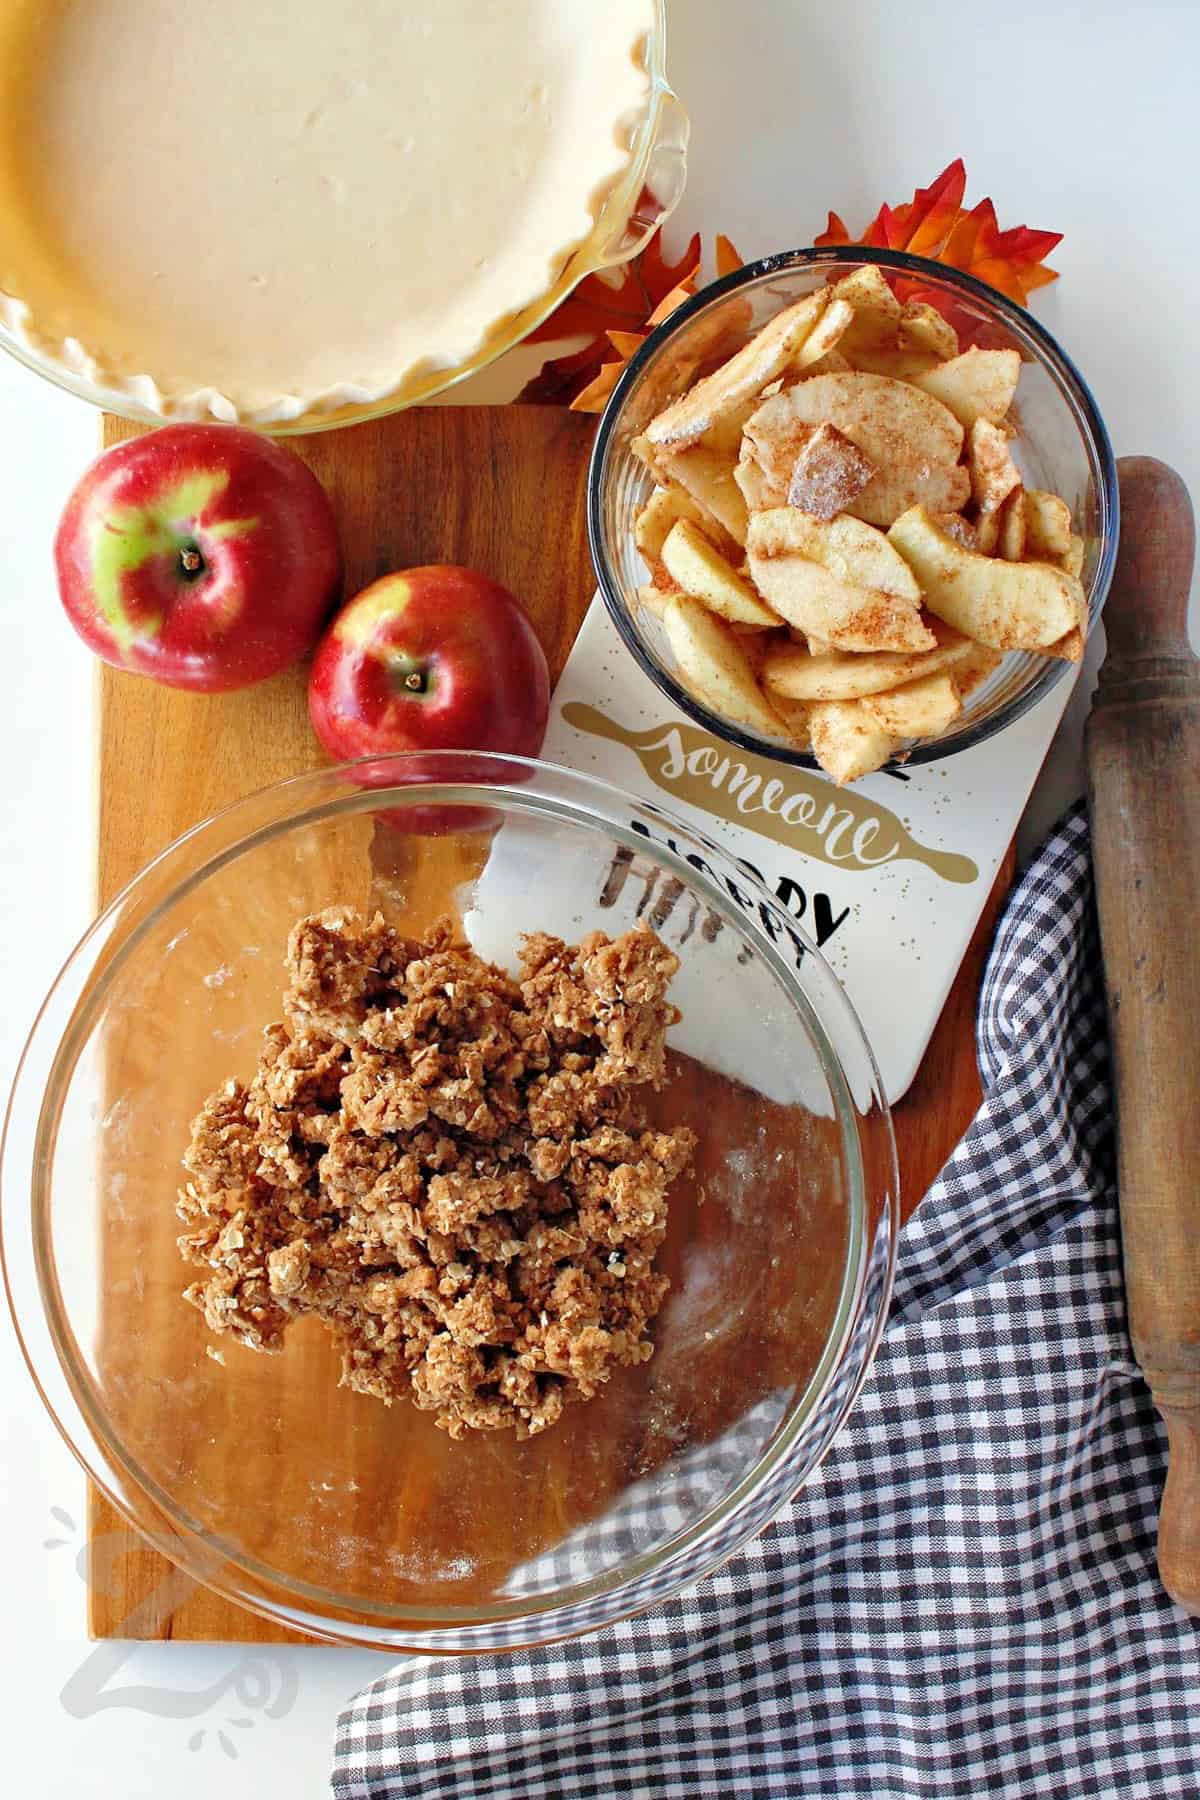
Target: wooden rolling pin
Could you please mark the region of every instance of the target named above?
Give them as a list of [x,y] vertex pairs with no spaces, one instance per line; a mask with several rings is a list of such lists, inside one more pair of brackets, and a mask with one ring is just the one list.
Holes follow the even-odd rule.
[[1177,474],[1153,458],[1133,457],[1120,461],[1121,535],[1115,577],[1104,615],[1108,648],[1086,733],[1093,851],[1113,1060],[1120,1207],[1129,1320],[1134,1352],[1168,1431],[1169,1467],[1159,1518],[1158,1556],[1161,1579],[1174,1601],[1200,1617],[1200,664],[1188,645],[1187,610],[1194,555],[1194,524],[1188,492]]

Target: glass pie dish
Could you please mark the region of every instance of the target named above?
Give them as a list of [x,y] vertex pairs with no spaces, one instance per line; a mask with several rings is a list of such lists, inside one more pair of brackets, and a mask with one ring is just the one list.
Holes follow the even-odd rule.
[[[217,46],[209,84],[237,75],[245,87],[232,120],[206,121],[203,78],[188,84],[189,124],[179,118],[180,92],[165,109],[108,82],[105,103],[137,127],[120,164],[152,171],[132,204],[114,174],[101,191],[87,182],[90,98],[75,91],[106,57],[88,14],[0,0],[0,77],[14,69],[12,91],[0,86],[0,345],[36,372],[96,406],[150,423],[189,418],[235,421],[281,436],[358,422],[429,400],[501,357],[547,317],[584,277],[628,261],[675,208],[684,187],[689,119],[666,80],[666,0],[628,0],[639,30],[640,58],[621,37],[623,79],[615,73],[615,38],[603,67],[614,83],[613,114],[599,118],[607,88],[598,70],[566,55],[571,16],[531,12],[546,37],[535,65],[529,41],[513,67],[489,65],[488,47],[522,42],[523,13],[514,7],[446,21],[456,66],[446,72],[458,111],[430,100],[421,82],[399,102],[374,61],[420,39],[421,5],[384,25],[348,18],[330,1],[294,35],[306,74],[273,63],[287,18],[286,0],[257,0],[233,69]],[[158,70],[173,67],[172,14],[130,15],[145,39],[128,79],[159,95]],[[394,178],[354,209],[363,164],[346,160],[350,141],[371,171],[393,158]],[[476,216],[471,196],[483,187],[482,157],[493,171],[521,167]],[[342,358],[333,321],[372,320]],[[207,131],[206,150],[167,168],[178,142]],[[52,109],[19,72],[29,68],[64,97]],[[529,122],[540,110],[552,121],[542,162]],[[586,148],[590,188],[577,193],[568,177]],[[394,285],[413,297],[412,328],[389,335],[405,314]],[[122,255],[117,234],[130,216],[143,222]],[[267,172],[248,194],[247,157]],[[466,295],[470,322],[447,320]],[[414,142],[432,169],[408,167]],[[45,144],[34,133],[52,113],[55,123]],[[116,169],[112,144],[100,137],[100,151]],[[249,117],[264,120],[256,149]],[[403,254],[408,230],[422,254]],[[322,32],[336,34],[322,59]]]
[[[14,1087],[1,1164],[4,1271],[21,1342],[46,1406],[82,1465],[130,1523],[183,1569],[236,1603],[323,1640],[397,1650],[499,1650],[586,1631],[661,1601],[702,1577],[769,1522],[826,1455],[868,1371],[886,1314],[898,1223],[894,1135],[870,1051],[840,984],[815,948],[745,869],[677,821],[596,781],[549,765],[449,754],[307,774],[244,800],[178,840],[116,899],[70,957],[35,1025]],[[338,1353],[314,1320],[295,1320],[277,1356],[209,1337],[203,1316],[184,1303],[174,1203],[191,1117],[224,1077],[251,1073],[263,1025],[278,1015],[285,936],[296,916],[337,903],[379,910],[410,932],[453,905],[482,954],[508,961],[522,929],[617,933],[647,919],[681,957],[664,1114],[699,1133],[694,1178],[681,1178],[661,1259],[672,1283],[648,1364],[618,1372],[595,1400],[568,1408],[555,1428],[519,1443],[510,1431],[448,1438],[427,1414],[338,1389]],[[455,828],[450,806],[470,825],[485,805],[497,832]]]
[[[655,483],[631,446],[653,417],[691,384],[709,346],[720,341],[726,354],[787,306],[866,263],[903,278],[946,312],[981,347],[1018,350],[1023,364],[1009,419],[1018,429],[1009,449],[1028,487],[1044,488],[1065,498],[1085,547],[1081,575],[1092,628],[1099,617],[1111,580],[1117,547],[1119,507],[1115,462],[1106,428],[1084,379],[1047,330],[1024,309],[966,273],[904,253],[848,246],[784,252],[745,266],[694,295],[657,328],[633,357],[612,394],[596,437],[589,478],[588,525],[597,582],[618,633],[644,673],[679,710],[716,737],[793,767],[818,768],[812,753],[714,714],[679,679],[661,621],[637,602],[637,589],[649,576],[634,541],[634,523]],[[909,766],[936,761],[984,742],[1039,703],[1074,667],[1061,659],[1014,651],[964,701],[960,714],[942,737],[914,744],[904,757]]]

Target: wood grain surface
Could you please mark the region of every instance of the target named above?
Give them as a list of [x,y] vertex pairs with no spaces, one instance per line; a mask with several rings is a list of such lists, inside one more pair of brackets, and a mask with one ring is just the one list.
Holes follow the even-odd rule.
[[1196,899],[1200,886],[1200,664],[1188,642],[1187,617],[1195,551],[1194,513],[1181,477],[1153,458],[1120,460],[1121,538],[1116,570],[1105,612],[1107,652],[1087,729],[1090,813],[1113,1064],[1121,1221],[1129,1321],[1133,1348],[1169,1433],[1169,1470],[1159,1518],[1158,1557],[1163,1584],[1178,1604],[1200,1617],[1200,1137],[1200,940],[1196,928]]
[[[584,520],[585,476],[594,422],[555,408],[442,408],[416,409],[382,421],[293,442],[328,488],[339,516],[348,594],[390,569],[442,559],[480,566],[514,590],[527,606],[557,677],[593,591]],[[276,780],[320,766],[324,759],[307,725],[303,668],[233,696],[208,697],[175,692],[104,667],[99,674],[97,899],[102,905],[175,836],[220,807]],[[89,1529],[103,1574],[89,1588],[89,1627],[95,1637],[287,1642],[286,1630],[219,1597],[177,1570],[129,1529],[101,1494],[91,1492]],[[957,1141],[979,1103],[973,1024],[979,983],[998,908],[1012,876],[1011,856],[1004,865],[916,1081],[895,1112],[905,1212],[910,1214]],[[434,859],[423,872],[430,917],[463,871]],[[137,428],[106,417],[105,444],[133,435]],[[698,1093],[701,1110],[716,1098]]]

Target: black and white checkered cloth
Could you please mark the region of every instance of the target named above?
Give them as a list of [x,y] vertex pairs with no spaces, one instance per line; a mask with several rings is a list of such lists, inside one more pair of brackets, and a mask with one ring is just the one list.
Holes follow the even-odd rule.
[[339,1722],[332,1793],[340,1800],[601,1800],[744,1794],[780,1800],[1028,1800],[1032,1795],[1142,1800],[1200,1796],[1200,1630],[1166,1599],[1154,1569],[1155,1514],[1164,1468],[1162,1436],[1127,1344],[1111,1162],[1111,1106],[1086,825],[1077,812],[1055,835],[1017,889],[998,934],[982,994],[978,1046],[986,1099],[969,1133],[903,1235],[891,1318],[873,1373],[833,1453],[776,1523],[716,1575],[655,1611],[586,1639],[506,1657],[409,1662],[357,1696]]

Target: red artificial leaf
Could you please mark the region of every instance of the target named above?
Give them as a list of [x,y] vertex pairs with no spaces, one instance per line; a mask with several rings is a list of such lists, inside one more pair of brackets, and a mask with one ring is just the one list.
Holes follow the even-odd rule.
[[906,251],[966,271],[1024,305],[1033,290],[1057,278],[1057,272],[1044,267],[1044,259],[1061,240],[1062,234],[1033,230],[1023,225],[1000,232],[991,200],[986,198],[969,211],[962,210],[967,175],[962,160],[957,158],[925,189],[917,189],[912,200],[894,208],[884,204],[861,237],[854,239],[837,213],[829,212],[827,229],[814,240],[817,246],[852,244]]
[[714,249],[717,278],[723,278],[743,266],[743,260],[732,241],[723,234],[716,234]]
[[608,273],[596,272],[584,278],[568,297],[528,336],[527,342],[542,342],[586,334],[599,342],[609,329],[639,330],[660,301],[671,291],[694,277],[700,265],[700,235],[694,235],[677,264],[667,265],[662,252],[660,232],[655,232],[643,250],[628,263]]
[[[574,411],[601,412],[624,368],[652,330],[693,293],[701,262],[700,237],[694,234],[680,259],[672,264],[665,260],[660,231],[656,231],[641,253],[612,276],[591,275],[529,336],[530,343],[587,332],[594,334],[580,350],[547,362],[516,398],[524,404],[568,404]],[[715,249],[718,275],[742,265],[731,240],[718,236]]]
[[593,378],[596,368],[596,355],[594,343],[589,343],[580,350],[556,359],[550,359],[545,362],[537,375],[530,380],[516,397],[519,403],[530,404],[569,405]]

